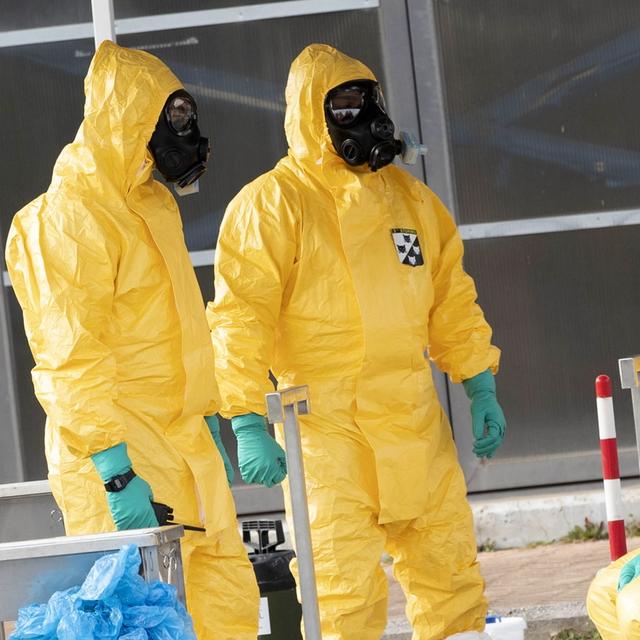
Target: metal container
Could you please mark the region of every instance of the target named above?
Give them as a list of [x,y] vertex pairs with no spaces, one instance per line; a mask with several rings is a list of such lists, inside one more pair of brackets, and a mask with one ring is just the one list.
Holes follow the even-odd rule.
[[175,586],[180,602],[185,602],[183,571],[179,540],[183,535],[183,528],[179,526],[166,527],[125,531],[104,534],[53,538],[15,542],[0,544],[0,640],[4,635],[1,622],[16,620],[19,609],[27,604],[46,602],[54,592],[67,589],[82,583],[96,560],[105,554],[116,552],[124,545],[136,544],[139,548],[142,560],[142,574],[146,581],[161,580]]
[[39,481],[0,485],[0,543],[20,541],[51,537],[61,536],[65,534],[62,515],[53,498],[48,481]]
[[296,595],[296,583],[288,565],[295,556],[294,550],[278,550],[277,548],[285,539],[281,521],[260,520],[243,522],[243,541],[255,550],[248,555],[253,565],[260,591],[261,601],[259,639],[278,640],[302,640],[301,629],[302,610]]

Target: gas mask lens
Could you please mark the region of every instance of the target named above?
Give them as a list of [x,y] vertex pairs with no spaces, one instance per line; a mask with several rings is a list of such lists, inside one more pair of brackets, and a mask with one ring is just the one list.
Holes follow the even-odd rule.
[[351,124],[359,115],[364,105],[365,93],[362,88],[356,87],[338,87],[330,92],[328,97],[330,113],[336,124],[345,125]]
[[197,119],[196,106],[190,96],[184,95],[175,95],[168,103],[165,109],[167,121],[171,128],[179,135],[186,135],[192,128],[194,123]]
[[355,121],[365,106],[365,102],[368,98],[379,107],[382,112],[386,114],[386,106],[382,91],[376,83],[367,82],[365,86],[341,86],[333,89],[328,95],[328,106],[332,117],[335,123],[339,125],[349,125]]

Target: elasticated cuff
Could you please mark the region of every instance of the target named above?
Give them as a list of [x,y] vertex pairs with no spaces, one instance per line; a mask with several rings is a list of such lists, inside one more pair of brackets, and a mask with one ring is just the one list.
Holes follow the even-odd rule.
[[127,446],[124,442],[92,455],[91,457],[103,482],[107,482],[116,475],[120,475],[125,473],[131,469],[132,464],[127,451]]
[[265,428],[265,420],[264,416],[254,413],[249,413],[242,415],[233,417],[231,420],[232,427],[235,433],[236,429],[248,427],[259,428]]
[[496,390],[495,380],[490,368],[469,379],[462,382],[467,396],[471,399],[477,392],[491,392],[495,394]]

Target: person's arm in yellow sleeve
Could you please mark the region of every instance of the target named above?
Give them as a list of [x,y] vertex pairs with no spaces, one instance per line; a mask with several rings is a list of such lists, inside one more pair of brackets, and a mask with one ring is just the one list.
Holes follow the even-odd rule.
[[46,413],[71,452],[81,459],[123,441],[124,430],[121,415],[114,403],[117,397],[116,360],[104,338],[112,325],[111,318],[115,285],[117,256],[109,254],[103,232],[91,219],[91,214],[80,211],[75,214],[61,209],[58,220],[50,216],[35,224],[31,219],[24,228],[19,218],[15,220],[7,243],[6,260],[15,293],[23,310],[26,334],[36,364],[32,374],[36,394]]
[[497,372],[500,354],[499,350],[491,344],[492,331],[485,319],[482,310],[476,302],[477,294],[474,281],[463,269],[463,244],[453,218],[434,195],[432,200],[440,241],[440,252],[432,268],[434,299],[429,318],[429,354],[440,370],[448,374],[453,382],[458,383],[490,368],[493,373]]
[[[286,459],[283,451],[267,432],[264,416],[264,395],[273,389],[269,375],[283,293],[296,256],[296,226],[294,218],[282,202],[276,209],[271,205],[269,193],[255,193],[252,186],[239,194],[229,206],[222,224],[216,249],[215,280],[215,302],[208,304],[207,311],[216,358],[216,374],[221,396],[221,415],[232,419],[232,426],[238,442],[238,459],[241,475],[246,482],[255,482],[270,486],[281,482],[286,474]],[[261,189],[268,190],[264,182]]]
[[36,363],[32,375],[36,394],[52,424],[69,450],[79,458],[91,457],[107,491],[109,505],[116,527],[122,529],[158,526],[150,500],[152,496],[150,486],[133,472],[125,440],[125,418],[117,407],[117,380],[116,359],[105,338],[112,326],[113,303],[117,270],[117,255],[111,252],[103,232],[92,220],[90,212],[71,210],[59,210],[59,218],[49,217],[24,229],[19,220],[15,221],[7,242],[6,260],[16,295],[23,309],[26,333]]
[[440,252],[433,266],[434,301],[429,318],[429,354],[440,369],[449,375],[453,382],[463,382],[466,394],[471,400],[472,425],[474,438],[474,452],[479,457],[492,457],[504,438],[506,423],[502,410],[497,401],[494,376],[498,368],[500,352],[491,342],[492,331],[476,301],[477,295],[474,281],[463,269],[463,244],[454,221],[440,201],[434,196],[432,201],[436,217],[440,241]]

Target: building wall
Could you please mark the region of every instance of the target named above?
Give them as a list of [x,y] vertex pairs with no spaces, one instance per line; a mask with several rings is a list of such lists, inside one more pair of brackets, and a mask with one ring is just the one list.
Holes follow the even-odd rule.
[[[640,92],[633,81],[639,66],[640,6],[633,0],[619,0],[614,13],[608,0],[330,0],[296,4],[283,0],[267,16],[259,2],[243,0],[244,15],[233,9],[239,2],[192,0],[179,3],[180,15],[168,16],[177,3],[145,0],[114,0],[119,44],[150,50],[170,65],[199,103],[201,127],[212,139],[213,157],[199,195],[180,200],[185,232],[205,301],[211,298],[213,250],[224,207],[241,186],[272,166],[287,151],[283,128],[285,84],[290,61],[309,42],[327,42],[366,62],[379,76],[399,128],[417,131],[431,150],[425,164],[414,168],[451,207],[466,239],[466,266],[477,282],[482,304],[505,356],[497,387],[509,421],[508,437],[497,460],[482,466],[472,456],[468,404],[460,388],[437,377],[441,397],[450,417],[471,491],[595,479],[599,474],[592,382],[597,372],[615,373],[616,359],[637,352],[635,323],[640,303],[633,276],[639,271],[640,135],[637,120]],[[4,152],[0,157],[0,233],[4,239],[14,212],[47,188],[53,163],[63,145],[72,140],[82,116],[84,78],[94,49],[89,2],[41,3],[36,0],[11,0],[0,18],[0,77],[4,91],[0,106]],[[21,324],[21,314],[9,285],[3,288],[7,322],[0,321],[0,357],[8,371],[0,387],[0,482],[46,476],[43,446],[44,416],[33,395],[29,372],[33,365]],[[633,473],[633,428],[627,399],[618,393],[623,472]],[[255,504],[279,506],[280,493],[237,489],[246,511]],[[229,450],[236,451],[227,429]]]
[[[587,480],[599,477],[598,441],[593,398],[593,381],[600,372],[617,378],[617,358],[637,353],[640,341],[635,323],[640,311],[640,298],[636,284],[639,270],[640,132],[637,122],[640,94],[636,80],[640,66],[640,5],[630,0],[615,3],[615,10],[604,0],[437,0],[433,5],[439,45],[455,213],[466,241],[466,266],[476,279],[482,304],[493,327],[497,344],[503,348],[502,372],[497,385],[511,427],[499,457],[492,465],[478,466],[468,452],[469,439],[458,438],[467,466],[471,490],[478,490]],[[638,474],[630,400],[619,391],[616,398],[624,474]],[[468,411],[459,394],[453,397],[452,412],[455,426]]]

